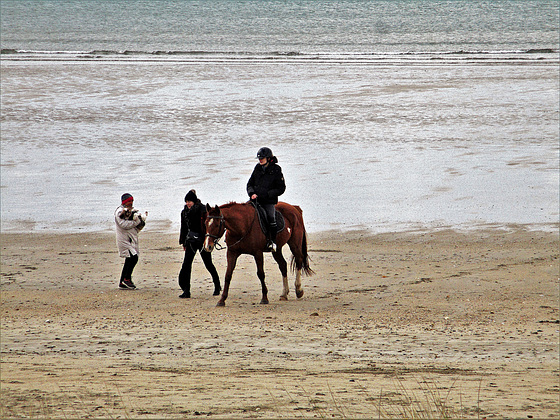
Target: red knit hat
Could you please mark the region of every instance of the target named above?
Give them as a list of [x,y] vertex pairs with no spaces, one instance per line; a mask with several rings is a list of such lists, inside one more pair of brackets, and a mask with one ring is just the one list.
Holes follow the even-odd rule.
[[133,201],[133,196],[130,194],[126,193],[122,195],[121,198],[122,205],[124,205],[128,203]]

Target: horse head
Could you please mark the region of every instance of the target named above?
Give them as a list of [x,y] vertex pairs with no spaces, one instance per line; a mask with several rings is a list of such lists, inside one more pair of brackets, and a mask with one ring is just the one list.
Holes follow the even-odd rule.
[[206,231],[205,240],[203,246],[205,251],[211,252],[214,248],[221,249],[221,246],[218,241],[224,235],[225,231],[225,226],[224,217],[220,209],[217,205],[213,208],[208,204],[206,206],[207,212],[207,216],[205,222]]

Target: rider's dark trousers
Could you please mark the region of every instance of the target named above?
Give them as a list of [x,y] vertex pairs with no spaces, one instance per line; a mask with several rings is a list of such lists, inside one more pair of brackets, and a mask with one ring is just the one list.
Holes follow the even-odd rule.
[[265,210],[267,217],[267,219],[270,230],[269,234],[272,241],[275,241],[276,237],[277,229],[276,217],[275,212],[275,204],[265,204],[260,206]]

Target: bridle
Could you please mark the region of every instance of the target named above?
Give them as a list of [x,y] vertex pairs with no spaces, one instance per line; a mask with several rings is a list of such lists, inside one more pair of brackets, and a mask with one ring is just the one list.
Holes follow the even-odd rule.
[[[222,227],[226,230],[225,223],[225,219],[221,211],[219,216],[207,215],[207,219],[219,219],[218,231],[220,231]],[[206,232],[205,236],[214,239],[214,246],[217,250],[221,250],[225,248],[218,242],[221,237],[207,233]],[[247,237],[248,231],[244,236],[233,244],[229,245],[230,248],[238,244],[242,241]],[[257,215],[257,210],[254,214],[253,224]]]
[[[205,236],[214,239],[214,246],[217,250],[221,250],[224,248],[219,242],[221,236],[211,235],[213,234],[206,233]],[[218,231],[222,231],[221,230],[223,226],[225,232],[225,223],[223,214],[219,213],[221,214],[218,216],[212,216],[208,215],[207,218],[210,219],[219,219],[219,222]]]

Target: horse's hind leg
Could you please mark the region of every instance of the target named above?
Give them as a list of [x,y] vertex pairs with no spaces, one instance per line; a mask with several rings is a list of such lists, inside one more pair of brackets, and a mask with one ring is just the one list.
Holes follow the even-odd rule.
[[225,302],[228,296],[229,288],[233,272],[235,268],[237,260],[239,255],[230,253],[228,249],[227,256],[227,267],[224,282],[224,286],[221,297],[216,306],[225,306]]
[[257,267],[257,275],[261,283],[262,293],[262,298],[260,304],[268,304],[269,302],[267,295],[268,291],[265,283],[264,260],[263,254],[259,253],[254,256]]
[[272,254],[274,258],[278,265],[282,275],[283,281],[283,291],[280,297],[280,300],[288,300],[288,296],[289,290],[287,274],[287,263],[282,254],[282,248],[278,247],[277,251]]
[[302,286],[301,278],[301,274],[303,266],[304,258],[303,254],[298,246],[294,246],[294,241],[289,243],[291,252],[292,252],[295,264],[296,272],[295,291],[297,298],[303,297],[304,293]]
[[299,298],[303,297],[304,293],[301,283],[301,269],[297,269],[296,274],[295,286],[295,290],[297,298]]

